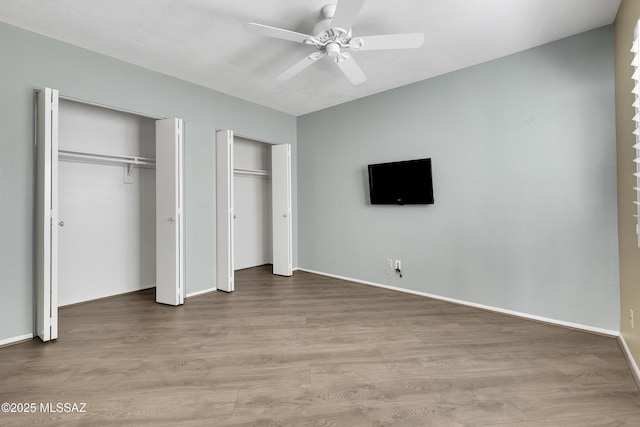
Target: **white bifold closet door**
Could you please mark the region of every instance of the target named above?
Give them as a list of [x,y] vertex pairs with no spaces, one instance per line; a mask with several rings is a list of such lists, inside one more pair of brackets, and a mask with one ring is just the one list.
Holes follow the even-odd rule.
[[[37,197],[36,208],[37,222],[36,251],[37,255],[36,266],[37,283],[36,302],[36,333],[44,342],[58,338],[58,231],[59,223],[58,200],[59,195],[58,186],[58,90],[46,88],[37,94],[37,137],[36,141],[37,169]],[[178,305],[184,303],[184,275],[183,188],[183,124],[181,119],[166,119],[157,121],[156,132],[156,269],[156,284],[157,302],[173,305]]]
[[273,274],[277,275],[288,276],[292,276],[292,229],[291,206],[291,146],[287,144],[272,146],[272,217],[273,225],[272,229],[273,239]]
[[[228,292],[234,291],[234,190],[233,178],[234,174],[233,141],[234,136],[231,130],[216,131],[216,285],[217,289]],[[287,144],[272,145],[272,204],[273,274],[287,276],[292,276],[292,227],[291,192],[291,146]]]
[[184,232],[183,221],[183,123],[181,119],[172,118],[156,121],[156,302],[176,306],[184,303],[184,255],[183,236]]
[[44,341],[56,339],[58,335],[58,306],[57,295],[58,263],[57,259],[58,235],[58,90],[47,88],[37,94],[37,113],[38,117],[37,136],[37,192],[36,213],[37,217],[36,238],[37,263],[36,270],[37,277],[36,328],[37,335]]
[[233,132],[229,130],[216,131],[216,260],[216,289],[228,292],[234,291],[234,219],[233,176]]

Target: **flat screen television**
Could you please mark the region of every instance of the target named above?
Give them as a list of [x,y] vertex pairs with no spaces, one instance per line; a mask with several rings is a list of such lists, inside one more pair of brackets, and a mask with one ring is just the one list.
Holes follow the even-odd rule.
[[370,197],[371,205],[434,204],[432,177],[431,158],[368,165],[368,170]]

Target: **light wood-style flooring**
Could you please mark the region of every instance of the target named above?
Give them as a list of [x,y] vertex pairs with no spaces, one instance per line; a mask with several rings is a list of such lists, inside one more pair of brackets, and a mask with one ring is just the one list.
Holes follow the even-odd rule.
[[152,290],[62,308],[59,313],[60,338],[44,345],[38,339],[0,349],[0,402],[29,403],[86,403],[86,413],[0,414],[0,425],[191,426],[472,426],[539,427],[640,426],[640,395],[616,339],[529,321],[439,301],[300,272],[289,278],[271,276],[269,266],[237,271],[235,293],[212,293],[188,299],[183,307],[156,305]]

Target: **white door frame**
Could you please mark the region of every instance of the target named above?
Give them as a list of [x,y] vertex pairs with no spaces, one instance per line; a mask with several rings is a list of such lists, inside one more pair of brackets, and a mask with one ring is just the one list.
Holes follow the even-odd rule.
[[[36,92],[37,102],[37,121],[36,144],[37,168],[36,233],[36,335],[46,342],[58,338],[58,226],[58,146],[58,115],[59,99],[66,99],[95,106],[157,119],[156,117],[67,97],[60,96],[58,90],[47,88]],[[174,170],[178,175],[175,181],[176,206],[176,270],[178,271],[175,283],[176,302],[180,304],[184,303],[184,242],[183,219],[183,136],[183,124],[181,119],[166,119],[175,121],[179,134],[177,140],[175,158],[177,162]],[[158,212],[156,212],[156,222],[158,222]]]
[[[233,145],[234,133],[230,130],[221,130],[216,132],[216,281],[216,289],[228,292],[234,291],[235,283],[233,258],[234,246],[234,216],[233,183],[234,179],[233,166]],[[272,176],[273,256],[274,274],[288,276],[292,276],[292,220],[291,197],[291,146],[287,144],[272,144],[272,148]],[[276,230],[285,230],[280,239],[275,237]],[[242,138],[260,142],[266,142],[249,137]],[[273,153],[284,153],[284,156],[276,154],[277,160],[273,158]],[[276,227],[276,215],[280,219]],[[276,199],[282,202],[276,204]]]

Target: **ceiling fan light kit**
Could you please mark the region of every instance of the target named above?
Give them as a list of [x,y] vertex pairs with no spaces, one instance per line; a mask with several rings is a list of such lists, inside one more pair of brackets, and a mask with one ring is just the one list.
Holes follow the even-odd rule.
[[367,78],[351,55],[347,50],[354,51],[419,48],[422,44],[425,36],[421,33],[378,35],[353,38],[351,28],[364,3],[364,0],[341,0],[336,4],[327,4],[322,9],[322,15],[326,18],[314,25],[313,36],[255,23],[246,24],[245,29],[250,32],[270,37],[292,41],[315,47],[317,51],[305,57],[278,76],[278,80],[288,80],[326,55],[335,62],[352,84],[356,85],[364,82]]

